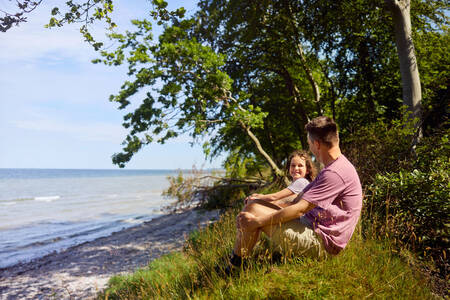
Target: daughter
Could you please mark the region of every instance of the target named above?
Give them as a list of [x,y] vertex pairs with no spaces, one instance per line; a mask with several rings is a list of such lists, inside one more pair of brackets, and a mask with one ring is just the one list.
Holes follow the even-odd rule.
[[286,207],[291,199],[284,199],[284,198],[298,194],[312,181],[313,181],[317,174],[317,170],[311,159],[310,155],[306,151],[300,150],[294,150],[289,157],[289,174],[292,178],[292,183],[286,188],[273,194],[259,194],[255,193],[245,198],[245,204],[252,202],[259,202],[263,199],[264,205],[272,206],[269,204],[273,204],[279,207]]

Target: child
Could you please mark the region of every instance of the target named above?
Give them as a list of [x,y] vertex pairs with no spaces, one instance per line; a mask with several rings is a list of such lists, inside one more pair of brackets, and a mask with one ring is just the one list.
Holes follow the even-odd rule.
[[283,207],[287,206],[287,200],[293,200],[291,199],[283,199],[300,193],[317,175],[317,170],[312,161],[310,155],[306,151],[300,150],[294,150],[289,157],[289,174],[292,178],[292,183],[286,188],[275,193],[265,195],[256,193],[249,196],[245,199],[245,204],[247,204],[251,201],[255,201],[262,200],[277,205],[275,206]]

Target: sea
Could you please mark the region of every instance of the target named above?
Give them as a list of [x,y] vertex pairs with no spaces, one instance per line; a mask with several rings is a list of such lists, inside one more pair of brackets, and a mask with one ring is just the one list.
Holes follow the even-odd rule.
[[164,213],[163,209],[176,200],[163,197],[162,192],[170,185],[166,177],[178,175],[179,170],[133,170],[119,169],[115,170],[69,169],[0,169],[0,269],[20,263],[29,261],[66,248],[102,237],[132,226],[148,221]]

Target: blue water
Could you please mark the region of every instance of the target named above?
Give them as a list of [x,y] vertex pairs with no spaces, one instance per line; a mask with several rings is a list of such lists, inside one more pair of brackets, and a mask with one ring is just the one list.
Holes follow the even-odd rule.
[[24,169],[0,169],[0,180],[5,179],[12,179],[55,178],[89,177],[103,177],[126,176],[156,176],[160,175],[164,176],[167,174],[172,174],[178,171],[170,170],[144,170],[108,169]]
[[168,187],[167,176],[177,175],[179,171],[171,170],[90,170],[68,169],[0,169],[0,268],[31,260],[68,247],[98,238],[152,219],[162,213],[161,208],[175,201],[161,196],[162,191]]

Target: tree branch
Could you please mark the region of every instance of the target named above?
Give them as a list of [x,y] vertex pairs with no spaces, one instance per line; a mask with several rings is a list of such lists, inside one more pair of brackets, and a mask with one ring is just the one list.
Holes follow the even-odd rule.
[[295,41],[297,54],[299,55],[302,66],[307,76],[307,78],[311,85],[313,91],[314,97],[314,102],[316,103],[319,114],[322,115],[323,111],[320,105],[320,90],[319,86],[313,76],[312,71],[308,64],[299,38],[300,34],[298,30],[298,27],[295,21],[291,6],[289,4],[288,8],[291,16],[290,18],[293,28],[296,35]]
[[[283,171],[281,171],[273,160],[262,147],[260,142],[258,138],[255,136],[251,130],[251,127],[246,125],[242,120],[239,120],[239,124],[245,131],[250,138],[254,143],[256,147],[259,152],[266,160],[274,172],[275,172],[276,176],[283,179],[286,185],[288,185],[289,181],[284,174]],[[239,104],[237,100],[231,96],[231,92],[229,91],[225,91],[226,97],[228,99],[236,103],[238,108],[242,111],[246,111]],[[225,101],[225,105],[229,107],[229,103]]]
[[16,1],[17,7],[19,8],[19,12],[15,13],[9,13],[1,9],[0,12],[4,13],[4,17],[0,18],[0,32],[5,32],[11,28],[14,25],[18,26],[19,23],[26,22],[27,18],[22,15],[32,12],[37,6],[41,4],[42,0],[36,1],[27,0],[23,1]]

